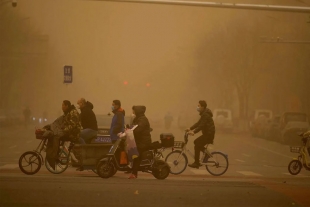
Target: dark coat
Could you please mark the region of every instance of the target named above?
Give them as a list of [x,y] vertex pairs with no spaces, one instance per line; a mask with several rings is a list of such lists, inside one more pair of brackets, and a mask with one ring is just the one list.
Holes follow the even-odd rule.
[[151,137],[150,131],[151,131],[150,125],[148,120],[144,113],[145,113],[146,109],[146,107],[144,106],[135,106],[134,109],[136,117],[135,118],[133,121],[133,125],[138,125],[133,131],[136,143],[138,149],[144,149],[150,147],[152,142]]
[[92,103],[87,101],[84,107],[82,108],[81,109],[80,120],[81,118],[81,124],[84,130],[85,129],[89,129],[98,130],[98,127],[96,117],[92,109],[93,109],[93,105]]
[[118,139],[117,133],[124,132],[124,125],[125,125],[124,121],[125,111],[121,108],[118,109],[113,111],[114,115],[112,119],[110,130],[110,136],[112,141],[114,141]]
[[191,127],[190,128],[192,131],[193,129],[195,134],[199,132],[200,131],[202,131],[202,134],[205,136],[209,143],[213,143],[215,132],[215,127],[213,119],[213,115],[210,109],[206,108],[204,111],[200,112],[200,116],[201,116],[198,122]]

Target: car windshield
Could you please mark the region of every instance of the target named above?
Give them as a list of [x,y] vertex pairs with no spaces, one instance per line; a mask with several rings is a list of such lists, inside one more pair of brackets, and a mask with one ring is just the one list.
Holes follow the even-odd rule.
[[299,122],[305,122],[307,121],[307,117],[306,114],[294,113],[289,113],[291,114],[287,114],[285,118],[285,121],[288,122],[296,121]]
[[[100,128],[100,126],[106,127],[110,127],[112,121],[113,115],[96,115],[97,123],[97,124]],[[130,122],[130,117],[125,116],[125,124],[129,124]]]
[[228,112],[226,111],[218,111],[217,114],[217,116],[220,116],[221,115],[225,117],[226,118],[228,118]]
[[265,116],[267,118],[272,118],[270,116],[272,115],[268,112],[259,112],[258,115],[258,117],[263,116]]

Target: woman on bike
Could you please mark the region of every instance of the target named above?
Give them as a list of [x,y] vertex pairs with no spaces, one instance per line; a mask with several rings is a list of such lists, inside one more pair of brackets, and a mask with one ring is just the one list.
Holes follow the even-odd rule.
[[200,137],[196,138],[194,142],[195,146],[194,145],[195,153],[195,162],[187,166],[194,168],[199,168],[200,165],[199,160],[200,156],[200,152],[204,150],[204,146],[207,144],[213,144],[214,137],[215,131],[215,127],[213,119],[213,115],[210,109],[207,108],[207,104],[205,100],[200,100],[197,107],[197,111],[198,111],[201,117],[200,117],[199,121],[192,126],[186,130],[190,136],[191,134],[192,136],[200,131],[202,131],[202,135]]
[[134,129],[133,133],[134,133],[135,140],[139,154],[139,156],[133,160],[133,166],[132,173],[129,178],[129,179],[133,179],[137,178],[139,168],[141,161],[141,157],[143,153],[144,152],[150,149],[151,143],[152,143],[150,131],[151,131],[150,125],[148,120],[146,116],[145,115],[146,107],[144,106],[134,106],[134,111],[136,116],[133,121],[133,125],[139,125]]

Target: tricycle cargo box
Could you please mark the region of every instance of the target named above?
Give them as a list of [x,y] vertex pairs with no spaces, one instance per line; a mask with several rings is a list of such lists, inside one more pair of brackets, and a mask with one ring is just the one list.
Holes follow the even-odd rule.
[[[73,149],[76,158],[80,160],[80,163],[78,164],[82,164],[84,166],[91,166],[89,165],[96,166],[99,160],[106,156],[108,153],[112,145],[113,144],[107,143],[103,143],[101,144],[83,144],[85,145],[76,144]],[[74,163],[73,166],[75,167]]]
[[160,133],[160,138],[162,146],[165,147],[173,147],[174,145],[174,135],[171,133],[162,133],[161,135]]

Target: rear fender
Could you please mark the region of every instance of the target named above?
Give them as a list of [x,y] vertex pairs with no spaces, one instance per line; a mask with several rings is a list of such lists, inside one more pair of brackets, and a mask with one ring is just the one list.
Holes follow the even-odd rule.
[[212,151],[211,154],[216,152],[217,153],[221,153],[222,154],[227,158],[228,158],[228,154],[223,153],[225,152],[217,151]]
[[161,160],[155,160],[154,165],[153,163],[153,168],[154,168],[160,171],[163,169],[161,168],[168,167],[170,170],[170,167],[165,161]]

